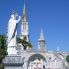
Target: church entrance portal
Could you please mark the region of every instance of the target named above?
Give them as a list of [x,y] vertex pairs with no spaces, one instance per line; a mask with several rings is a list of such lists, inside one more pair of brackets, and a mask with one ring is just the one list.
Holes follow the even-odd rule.
[[35,54],[31,56],[28,61],[28,68],[26,69],[46,69],[45,66],[46,68],[45,64],[46,66],[46,60],[42,55],[38,54]]

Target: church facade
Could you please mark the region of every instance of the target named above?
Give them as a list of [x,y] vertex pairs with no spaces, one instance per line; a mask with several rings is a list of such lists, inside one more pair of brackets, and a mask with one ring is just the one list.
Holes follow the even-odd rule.
[[[17,44],[16,49],[17,53],[15,55],[14,53],[12,54],[8,54],[3,61],[4,65],[4,69],[69,69],[68,64],[66,60],[66,55],[67,57],[68,53],[56,51],[57,52],[50,51],[46,51],[45,47],[46,49],[46,44],[43,33],[43,30],[41,30],[40,37],[38,41],[38,50],[37,51],[32,49],[32,48],[27,47],[26,50],[24,50],[22,44],[18,43],[20,44]],[[26,38],[26,41],[29,42],[29,38],[28,27],[28,23],[26,13],[25,3],[24,5],[23,14],[22,19],[21,30],[21,34],[20,38],[22,39]],[[12,50],[10,50],[11,52],[12,53]]]

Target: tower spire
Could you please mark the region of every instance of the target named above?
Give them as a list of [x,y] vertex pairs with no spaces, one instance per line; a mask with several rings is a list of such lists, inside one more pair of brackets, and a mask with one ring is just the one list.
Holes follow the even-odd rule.
[[26,14],[26,10],[25,1],[24,3],[23,12],[22,16],[22,20],[21,31],[21,39],[26,39],[26,41],[29,41],[28,28],[28,23]]
[[38,51],[45,51],[45,44],[46,46],[45,41],[43,33],[43,30],[41,29],[40,37],[38,41]]
[[25,1],[24,3],[23,14],[23,21],[26,22],[27,21],[26,10]]
[[41,29],[40,37],[39,40],[45,40],[44,37],[43,30]]

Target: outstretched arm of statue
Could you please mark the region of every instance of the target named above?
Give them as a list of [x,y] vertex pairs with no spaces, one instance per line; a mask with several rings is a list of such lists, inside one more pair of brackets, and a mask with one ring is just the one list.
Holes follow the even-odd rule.
[[19,18],[17,21],[17,23],[20,21],[21,17],[20,15]]

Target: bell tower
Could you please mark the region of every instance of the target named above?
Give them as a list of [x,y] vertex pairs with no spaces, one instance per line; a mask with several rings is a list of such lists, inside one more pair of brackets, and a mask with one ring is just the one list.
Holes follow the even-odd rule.
[[43,30],[41,29],[40,37],[38,41],[38,51],[45,51],[45,44],[46,46],[45,41],[43,33]]
[[21,31],[21,37],[19,38],[24,39],[27,41],[29,41],[28,28],[28,24],[26,12],[26,7],[24,2],[23,14],[22,16],[22,20]]

